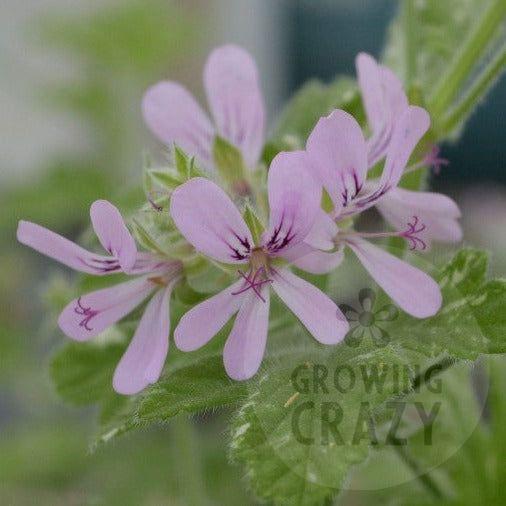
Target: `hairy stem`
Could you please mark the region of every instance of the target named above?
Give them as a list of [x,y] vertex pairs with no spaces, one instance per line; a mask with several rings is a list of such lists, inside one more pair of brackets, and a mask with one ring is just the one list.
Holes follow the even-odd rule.
[[506,45],[495,59],[491,61],[477,81],[455,108],[448,113],[441,123],[441,131],[443,134],[450,133],[462,123],[470,113],[477,102],[495,82],[506,67]]
[[[418,463],[409,453],[406,447],[394,443],[396,442],[389,438],[388,442],[391,443],[397,455],[407,466],[413,473],[422,486],[436,499],[441,499],[446,496],[428,473],[424,473]],[[403,392],[408,395],[411,391],[416,390],[426,382],[429,376],[427,372],[432,369],[431,378],[442,373],[454,365],[457,362],[449,357],[444,357],[418,375],[412,380],[409,388]]]
[[454,60],[449,69],[440,82],[429,101],[429,108],[433,115],[437,117],[441,115],[451,104],[460,91],[463,84],[492,39],[496,31],[505,20],[506,10],[506,2],[503,0],[494,0],[484,12],[476,28],[464,42],[461,50]]

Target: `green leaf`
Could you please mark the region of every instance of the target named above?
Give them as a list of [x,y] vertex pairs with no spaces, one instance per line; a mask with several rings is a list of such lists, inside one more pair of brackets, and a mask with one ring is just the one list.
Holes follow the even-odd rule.
[[[146,175],[149,180],[151,185],[163,188],[167,191],[167,194],[172,191],[180,185],[185,182],[186,178],[183,178],[180,173],[175,170],[170,168],[164,169],[150,169],[146,171]],[[154,197],[158,197],[157,191],[150,187],[150,190],[153,194]],[[186,165],[185,167],[185,173],[186,171]]]
[[[360,431],[362,422],[373,421],[375,427],[380,427],[393,416],[389,402],[407,396],[416,387],[421,372],[437,360],[442,360],[441,370],[452,365],[457,359],[474,359],[481,354],[501,352],[506,347],[506,320],[499,308],[506,303],[506,284],[498,280],[486,281],[487,254],[470,249],[460,251],[438,274],[444,299],[443,307],[436,316],[421,321],[404,314],[390,322],[382,320],[381,325],[391,340],[382,345],[375,345],[372,339],[365,338],[356,345],[344,343],[334,348],[309,346],[306,342],[302,350],[293,349],[293,342],[279,350],[274,359],[267,363],[257,382],[249,385],[250,394],[233,423],[231,453],[233,459],[245,465],[253,488],[260,497],[278,504],[319,504],[341,487],[351,468],[367,458],[372,443],[381,444],[380,431],[375,432],[375,438]],[[379,379],[381,388],[369,390],[365,381],[356,381],[349,390],[339,391],[331,386],[335,383],[335,371],[347,370],[348,377],[360,378],[367,371],[369,380]],[[342,418],[338,425],[340,441],[333,440],[333,432],[329,436],[328,410],[342,408]],[[269,335],[271,340],[282,341],[287,334],[300,336],[300,328],[285,325]],[[305,436],[315,438],[311,444],[302,443],[294,428]],[[298,385],[294,384],[293,373],[300,374]],[[314,403],[314,410],[303,406],[309,402]],[[361,411],[367,402],[367,416]],[[392,373],[395,369],[402,372],[395,377]],[[308,384],[312,387],[307,390],[299,390]]]
[[473,292],[485,282],[488,267],[489,257],[488,253],[480,250],[469,248],[458,251],[454,257],[441,271],[439,278],[439,282],[444,286],[451,286],[463,295],[467,295]]
[[246,396],[246,387],[244,383],[231,381],[224,369],[220,350],[196,358],[185,356],[179,359],[172,357],[159,381],[138,395],[130,398],[124,403],[111,407],[102,407],[110,411],[103,418],[103,424],[97,437],[96,444],[109,442],[113,438],[119,436],[130,430],[154,424],[166,424],[174,417],[183,413],[192,414],[236,404]]
[[443,305],[439,312],[433,317],[422,320],[415,319],[404,314],[385,328],[390,334],[399,336],[402,346],[433,357],[444,353],[456,359],[474,360],[481,354],[506,352],[506,319],[501,309],[506,301],[506,280],[494,280],[486,281],[487,257],[485,253],[470,249],[463,249],[442,270],[436,277],[440,284],[443,296]]
[[[436,484],[443,496],[437,499],[437,504],[447,505],[472,506],[479,504],[504,504],[506,497],[503,485],[505,473],[503,462],[506,445],[506,413],[504,409],[504,385],[506,381],[505,356],[496,356],[481,360],[475,369],[463,365],[446,371],[441,378],[444,387],[437,397],[442,407],[433,427],[434,446],[421,445],[420,435],[415,433],[408,445],[410,458],[424,471],[417,483],[421,485],[428,481]],[[412,472],[403,473],[405,462],[400,461],[393,450],[385,449],[373,456],[365,466],[354,474],[353,479],[357,487],[372,490],[364,504],[390,504],[392,489],[375,490],[387,484],[403,483],[395,488],[396,499],[401,504],[425,505],[434,502],[433,494],[425,486],[414,486]],[[476,390],[478,373],[482,387],[478,396]],[[398,479],[405,473],[405,479]]]
[[293,150],[302,148],[309,134],[320,117],[327,115],[335,108],[343,109],[355,116],[359,122],[364,119],[357,87],[355,81],[346,77],[339,77],[330,84],[324,84],[316,80],[310,81],[297,91],[290,101],[285,107],[281,115],[272,140],[265,154],[272,158],[278,151],[285,147]]
[[72,343],[65,344],[54,356],[51,363],[51,376],[57,392],[65,401],[78,405],[95,403],[104,400],[113,394],[112,385],[113,372],[125,349],[124,343],[117,340],[110,342]]
[[257,214],[251,205],[247,203],[244,210],[243,215],[244,220],[248,226],[252,234],[253,238],[255,244],[260,244],[260,240],[264,229],[263,225]]
[[342,391],[332,386],[335,371],[344,371],[342,378],[359,377],[376,367],[379,372],[384,365],[409,368],[409,358],[393,348],[355,348],[340,346],[329,351],[325,348],[311,352],[307,350],[286,360],[269,365],[261,375],[256,385],[250,389],[251,393],[232,423],[231,456],[233,460],[245,464],[253,489],[260,498],[282,505],[305,505],[320,504],[339,489],[348,475],[350,467],[364,461],[369,453],[370,435],[364,434],[364,423],[372,420],[375,412],[385,401],[409,387],[409,378],[405,375],[398,384],[392,378],[385,376],[381,388],[376,390],[367,386],[367,382],[357,382],[350,388],[346,389],[347,378],[343,380]]
[[242,156],[241,151],[226,140],[220,136],[216,136],[213,145],[213,158],[217,169],[222,181],[227,185],[231,187],[240,181],[246,181],[246,170]]
[[194,157],[190,157],[183,149],[176,145],[174,147],[174,159],[175,167],[179,176],[183,182],[193,177],[206,176],[199,168],[196,164]]

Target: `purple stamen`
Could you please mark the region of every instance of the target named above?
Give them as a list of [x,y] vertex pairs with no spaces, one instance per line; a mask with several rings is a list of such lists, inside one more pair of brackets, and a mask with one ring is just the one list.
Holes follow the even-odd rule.
[[84,317],[78,325],[84,327],[88,332],[93,330],[88,324],[92,318],[98,314],[98,311],[94,310],[90,307],[84,307],[81,302],[81,297],[79,297],[77,301],[77,305],[74,309],[76,314],[84,316]]
[[264,303],[266,302],[264,298],[261,294],[258,288],[261,288],[264,284],[268,283],[272,283],[273,279],[266,278],[262,280],[256,280],[261,271],[265,276],[265,269],[262,267],[254,273],[253,277],[251,277],[251,270],[247,275],[242,271],[238,270],[238,274],[243,278],[245,282],[245,286],[239,290],[231,294],[234,295],[238,295],[243,293],[250,289],[252,289],[255,293]]
[[407,223],[407,229],[399,235],[406,239],[410,244],[410,250],[414,250],[419,249],[424,250],[427,248],[427,244],[419,237],[416,235],[426,230],[426,225],[420,222],[418,216],[413,216],[413,221]]
[[439,146],[434,145],[430,151],[424,158],[424,163],[432,167],[434,174],[438,175],[441,171],[441,167],[449,165],[449,160],[446,159],[439,156],[441,151]]

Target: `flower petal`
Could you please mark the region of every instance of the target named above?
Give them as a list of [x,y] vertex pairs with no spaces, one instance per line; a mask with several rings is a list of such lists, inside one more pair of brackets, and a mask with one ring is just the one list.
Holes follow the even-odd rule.
[[68,304],[59,316],[58,325],[67,336],[78,341],[85,341],[96,336],[128,314],[152,293],[157,285],[151,282],[148,277],[142,277],[134,280],[122,283],[81,296]]
[[437,313],[441,306],[442,298],[439,286],[430,276],[400,259],[362,239],[355,238],[347,240],[347,243],[357,256],[361,263],[380,287],[406,312],[417,318],[424,318],[432,316]]
[[240,149],[247,165],[251,167],[255,166],[259,159],[264,139],[265,109],[259,83],[257,68],[253,58],[243,49],[234,45],[227,45],[215,49],[209,56],[204,71],[204,83],[209,103],[219,134],[225,138]]
[[173,219],[183,236],[200,252],[219,261],[229,263],[244,263],[247,259],[250,250],[253,246],[253,240],[250,232],[240,213],[228,196],[219,186],[205,178],[193,178],[176,189],[171,196],[170,212]]
[[215,134],[214,129],[206,114],[188,91],[182,86],[177,83],[169,81],[163,81],[156,84],[147,90],[143,98],[142,105],[144,120],[154,135],[171,147],[175,143],[192,156],[196,156],[204,165],[207,169],[212,168],[212,145]]
[[122,271],[117,259],[106,256],[94,254],[88,251],[69,240],[41,226],[31,222],[23,221],[19,221],[17,232],[17,238],[19,242],[71,268],[81,272],[98,275],[103,275]]
[[396,187],[413,151],[418,143],[428,130],[430,126],[430,117],[427,111],[420,107],[414,106],[410,106],[404,110],[395,126],[388,152],[384,170],[381,177],[380,186],[388,189]]
[[222,291],[190,309],[181,319],[174,332],[174,340],[177,347],[184,352],[193,351],[203,346],[212,339],[239,309],[245,296],[232,294],[241,289],[243,282],[239,281]]
[[272,287],[277,294],[313,336],[318,341],[324,344],[336,344],[343,340],[349,328],[348,322],[338,307],[330,298],[317,288],[285,269],[277,271],[273,278]]
[[399,78],[386,66],[380,65],[380,71],[381,79],[384,91],[386,105],[388,108],[393,121],[397,119],[409,105],[408,99],[404,90],[403,85]]
[[304,240],[304,242],[318,249],[327,250],[333,249],[335,245],[334,240],[339,230],[334,220],[326,213],[321,209],[319,209],[313,226]]
[[359,53],[356,58],[356,67],[358,83],[360,88],[369,126],[371,127],[373,134],[379,132],[383,129],[388,118],[388,113],[384,98],[384,91],[381,80],[381,75],[378,63],[373,57],[365,53]]
[[113,381],[114,390],[120,394],[131,395],[138,393],[151,383],[155,383],[159,378],[163,368],[168,350],[170,325],[169,301],[173,283],[164,289],[158,290],[147,305],[133,338],[115,370]]
[[291,261],[292,264],[300,269],[313,274],[325,274],[331,272],[340,265],[344,258],[344,249],[342,248],[335,252],[327,252],[318,250],[314,250]]
[[372,136],[367,140],[368,150],[368,161],[370,168],[385,156],[392,136],[394,126],[399,116],[409,104],[401,82],[393,72],[385,66],[379,65],[373,57],[365,53],[361,53],[357,56],[356,64],[358,79],[369,125],[372,131]]
[[90,212],[91,219],[94,230],[104,249],[117,258],[121,267],[124,272],[131,270],[136,261],[137,255],[137,250],[135,242],[132,236],[127,228],[121,215],[117,208],[109,202],[105,200],[97,200],[91,205]]
[[404,111],[396,122],[392,138],[389,144],[387,157],[381,178],[377,186],[368,185],[371,189],[355,200],[353,207],[354,212],[362,211],[375,205],[388,192],[396,187],[400,179],[412,153],[417,144],[427,131],[430,125],[430,118],[428,113],[424,109],[414,106],[408,106]]
[[223,357],[225,368],[230,378],[240,381],[250,379],[258,370],[264,355],[268,330],[270,300],[268,287],[263,287],[262,292],[263,301],[256,294],[251,291],[244,299],[224,348]]
[[344,111],[335,110],[328,116],[320,119],[308,138],[307,145],[307,151],[313,168],[318,179],[328,192],[337,210],[346,205],[357,195],[361,188],[365,179],[367,170],[367,149],[364,137],[360,126],[352,116]]
[[457,220],[461,214],[457,204],[450,198],[442,194],[430,192],[417,192],[399,188],[395,188],[386,194],[377,204],[378,210],[391,225],[398,230],[403,230],[412,216],[417,216],[426,227],[422,235],[426,241],[434,240],[444,242],[459,242],[462,238],[462,228]]
[[292,152],[281,152],[273,160],[270,167],[268,177],[268,191],[270,211],[270,223],[268,231],[264,235],[264,244],[272,254],[279,254],[296,245],[304,240],[313,226],[320,207],[321,191],[319,186],[309,173],[307,156],[302,150]]

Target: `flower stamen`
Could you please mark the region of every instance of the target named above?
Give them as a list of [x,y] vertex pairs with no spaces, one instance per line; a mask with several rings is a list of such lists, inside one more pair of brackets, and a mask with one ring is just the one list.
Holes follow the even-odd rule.
[[[240,270],[237,271],[240,277],[244,278],[245,284],[241,289],[237,291],[232,293],[232,295],[238,295],[243,293],[250,289],[252,289],[255,293],[262,301],[262,302],[266,302],[259,289],[266,283],[272,283],[273,280],[268,278],[264,267],[260,267],[260,268],[256,270],[253,275],[251,269],[248,274],[246,274]],[[257,279],[262,272],[263,279]]]
[[425,223],[421,223],[418,216],[413,216],[412,221],[407,224],[408,228],[403,232],[399,235],[407,240],[410,244],[410,250],[414,250],[418,249],[425,250],[427,246],[426,242],[421,239],[418,235],[427,229]]
[[84,317],[79,324],[79,326],[84,327],[88,332],[94,330],[90,327],[88,325],[92,318],[98,314],[98,311],[94,310],[90,307],[83,307],[81,300],[81,296],[77,300],[77,306],[73,309],[76,314],[84,316]]
[[342,240],[346,240],[347,237],[357,237],[369,239],[378,239],[392,237],[401,237],[407,240],[410,244],[410,250],[417,250],[415,249],[425,250],[427,247],[427,243],[418,236],[421,233],[427,229],[426,225],[420,221],[419,216],[413,216],[411,221],[407,223],[407,229],[400,232],[367,232],[345,231],[340,231],[334,239],[334,243],[338,246]]

